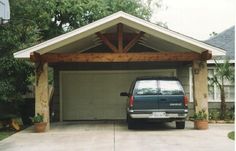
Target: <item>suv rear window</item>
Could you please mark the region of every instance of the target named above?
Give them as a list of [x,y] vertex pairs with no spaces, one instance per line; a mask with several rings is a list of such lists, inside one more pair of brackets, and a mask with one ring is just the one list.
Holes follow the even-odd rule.
[[137,81],[135,85],[134,92],[135,95],[156,95],[157,93],[157,81],[155,80],[139,80],[141,81]]
[[134,89],[134,95],[183,95],[184,93],[184,91],[179,81],[161,80],[138,80],[140,81],[136,81]]
[[162,80],[158,80],[158,93],[161,95],[183,95],[184,93],[184,91],[179,81],[174,81]]

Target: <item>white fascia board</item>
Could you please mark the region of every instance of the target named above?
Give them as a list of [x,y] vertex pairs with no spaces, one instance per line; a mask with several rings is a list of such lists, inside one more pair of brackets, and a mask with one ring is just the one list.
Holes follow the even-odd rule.
[[58,48],[65,45],[66,44],[70,43],[83,38],[90,35],[105,29],[113,26],[119,23],[119,19],[117,19],[121,16],[117,13],[112,15],[111,15],[99,20],[82,27],[67,33],[56,37],[41,43],[32,47],[14,53],[14,57],[17,58],[28,58],[30,57],[30,53],[34,52],[38,52],[39,54],[43,54],[48,52],[53,49]]
[[[156,35],[162,33],[163,35],[177,39],[182,41],[186,43],[186,45],[190,44],[194,46],[199,46],[197,47],[201,48],[205,50],[208,50],[212,52],[213,56],[217,56],[225,55],[226,52],[222,49],[209,45],[205,43],[189,37],[178,33],[168,29],[162,27],[136,17],[128,14],[125,14],[123,17],[127,20],[123,22],[125,22],[132,27],[137,28],[141,27],[143,31],[156,37],[158,36]],[[199,53],[204,52],[202,51],[195,51]],[[137,26],[138,23],[141,26]],[[170,40],[169,38],[168,40]],[[131,21],[133,22],[130,22]],[[137,25],[134,25],[135,24]]]
[[[215,61],[213,60],[207,60],[207,64],[215,64]],[[224,63],[226,61],[224,60],[216,60],[217,63]],[[236,60],[229,60],[229,63],[233,63],[234,65],[235,61]]]
[[152,35],[156,37],[160,36],[167,37],[165,38],[172,42],[177,39],[180,42],[185,43],[185,45],[191,47],[195,48],[197,49],[192,49],[190,50],[200,53],[204,51],[199,51],[199,49],[208,50],[212,52],[213,56],[216,55],[225,55],[225,51],[221,49],[214,47],[204,43],[183,35],[175,32],[156,25],[147,21],[141,19],[123,12],[118,12],[114,14],[101,19],[82,27],[67,33],[51,39],[49,40],[29,48],[22,50],[18,52],[14,53],[14,57],[17,58],[28,58],[30,57],[30,53],[35,51],[41,54],[43,54],[51,51],[52,50],[73,42],[95,33],[113,26],[119,23],[122,23],[129,26],[140,30]]

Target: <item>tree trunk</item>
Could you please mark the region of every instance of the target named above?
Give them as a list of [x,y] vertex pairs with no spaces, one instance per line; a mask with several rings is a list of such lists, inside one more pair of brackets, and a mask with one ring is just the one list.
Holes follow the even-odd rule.
[[225,119],[226,108],[225,97],[224,86],[222,86],[220,90],[221,100],[221,114],[220,119],[223,120]]

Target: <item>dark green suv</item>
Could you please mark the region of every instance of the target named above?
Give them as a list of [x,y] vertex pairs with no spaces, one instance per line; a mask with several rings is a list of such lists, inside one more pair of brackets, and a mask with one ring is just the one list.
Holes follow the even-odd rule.
[[156,121],[161,122],[167,122],[176,121],[176,128],[181,129],[185,129],[185,120],[187,116],[188,110],[188,100],[185,94],[182,86],[180,82],[177,78],[173,77],[138,77],[132,84],[129,92],[121,92],[120,95],[128,97],[127,110],[127,116],[128,128],[130,129],[134,128],[136,120],[140,119],[144,119]]

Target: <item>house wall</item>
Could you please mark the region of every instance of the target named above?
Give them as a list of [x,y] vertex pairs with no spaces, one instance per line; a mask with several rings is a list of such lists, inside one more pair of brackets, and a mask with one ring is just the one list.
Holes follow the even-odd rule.
[[[218,109],[219,111],[220,107],[220,102],[208,102],[208,109],[209,111]],[[194,108],[194,103],[192,102],[191,101],[188,105],[189,111],[188,115],[189,117],[194,115],[194,110],[193,106]],[[235,106],[235,103],[233,102],[226,102],[226,108],[229,109]]]

